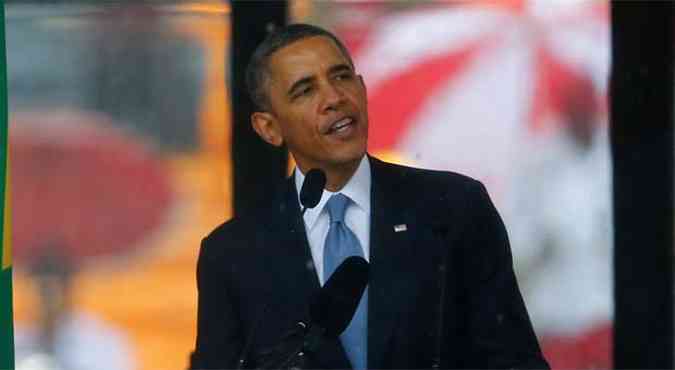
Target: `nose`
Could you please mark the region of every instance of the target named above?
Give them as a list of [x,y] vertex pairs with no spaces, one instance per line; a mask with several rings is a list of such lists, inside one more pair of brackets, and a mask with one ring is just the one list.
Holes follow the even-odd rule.
[[339,88],[330,83],[326,83],[323,88],[322,95],[322,111],[328,111],[337,109],[344,101],[345,97],[343,91]]

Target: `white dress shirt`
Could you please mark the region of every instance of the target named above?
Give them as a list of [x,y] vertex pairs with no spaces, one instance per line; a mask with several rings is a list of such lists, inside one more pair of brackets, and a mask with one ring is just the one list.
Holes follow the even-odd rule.
[[[371,204],[371,172],[368,157],[364,155],[355,173],[343,188],[337,193],[324,189],[322,196],[317,206],[306,211],[303,218],[314,264],[319,280],[322,286],[326,280],[323,275],[323,266],[324,244],[329,228],[330,221],[328,212],[324,208],[329,198],[334,194],[341,193],[352,200],[347,207],[345,215],[345,223],[358,238],[366,260],[369,261],[370,224]],[[305,175],[296,167],[294,175],[298,195],[304,181]]]

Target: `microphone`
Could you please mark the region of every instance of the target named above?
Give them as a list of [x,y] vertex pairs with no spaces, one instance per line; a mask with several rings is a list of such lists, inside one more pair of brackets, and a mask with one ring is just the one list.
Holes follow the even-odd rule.
[[323,170],[314,168],[308,171],[306,175],[299,195],[300,201],[303,207],[301,214],[304,215],[304,214],[308,208],[314,208],[320,201],[326,182],[326,176]]
[[346,329],[357,309],[359,303],[368,283],[369,277],[369,264],[364,258],[357,256],[352,256],[345,259],[337,268],[315,297],[310,306],[310,322],[322,328],[325,335],[333,338],[337,337]]
[[369,264],[364,258],[357,256],[352,256],[345,259],[337,268],[315,297],[310,306],[310,321],[307,326],[305,339],[303,347],[305,351],[312,353],[320,347],[322,338],[327,337],[333,339],[338,337],[347,327],[351,321],[367,286],[369,278]]
[[300,369],[317,367],[311,366],[312,356],[319,351],[324,338],[335,339],[346,329],[356,311],[369,279],[369,263],[361,257],[353,256],[347,258],[335,271],[321,289],[310,299],[308,320],[298,322],[295,328],[283,338],[280,343],[273,348],[265,352],[263,356],[258,358],[258,369],[286,369],[293,368]]

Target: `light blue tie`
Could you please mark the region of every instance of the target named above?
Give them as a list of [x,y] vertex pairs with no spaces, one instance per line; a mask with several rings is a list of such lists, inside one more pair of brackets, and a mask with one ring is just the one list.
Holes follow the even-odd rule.
[[[364,257],[364,253],[356,236],[344,222],[345,211],[351,199],[340,193],[331,196],[326,205],[330,219],[330,225],[324,246],[324,283],[335,270],[347,257],[354,256]],[[346,330],[340,335],[340,339],[354,370],[365,370],[367,366],[367,319],[368,289],[366,288],[355,313]]]

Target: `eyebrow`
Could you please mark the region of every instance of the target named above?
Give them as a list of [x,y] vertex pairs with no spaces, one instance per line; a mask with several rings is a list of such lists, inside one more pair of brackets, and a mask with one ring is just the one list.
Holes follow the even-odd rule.
[[[289,96],[293,94],[293,92],[303,85],[308,84],[312,82],[316,79],[314,76],[308,76],[299,79],[298,81],[294,82],[288,90],[287,93]],[[328,73],[331,74],[344,71],[352,71],[352,68],[347,64],[342,63],[333,66],[329,68]]]
[[347,64],[337,64],[339,65],[332,66],[329,70],[329,74],[335,73],[337,72],[348,71],[352,72],[352,68]]

